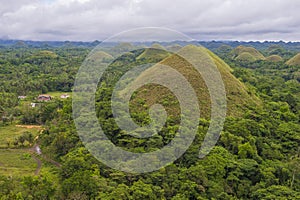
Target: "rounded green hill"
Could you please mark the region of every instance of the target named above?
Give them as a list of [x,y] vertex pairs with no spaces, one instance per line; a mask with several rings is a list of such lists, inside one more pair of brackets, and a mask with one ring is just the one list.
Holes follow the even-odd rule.
[[166,50],[165,47],[164,47],[158,43],[153,43],[151,46],[151,48],[160,49],[162,50]]
[[252,47],[240,46],[236,47],[231,53],[233,55],[233,59],[237,60],[253,62],[259,60],[265,60],[265,58],[259,51]]
[[221,46],[217,48],[216,52],[224,53],[228,53],[232,51],[233,48],[231,46],[224,44],[222,45]]
[[300,53],[299,53],[292,58],[286,62],[287,65],[292,66],[300,66]]
[[182,47],[181,45],[177,44],[172,44],[174,45],[170,45],[166,47],[166,49],[172,52],[176,52],[180,50]]
[[266,60],[272,62],[279,62],[283,61],[283,58],[281,56],[277,55],[272,55],[268,57],[267,56]]
[[252,53],[246,52],[244,52],[240,54],[234,59],[241,61],[244,61],[253,62],[257,60],[256,57],[251,54]]
[[89,59],[87,60],[94,61],[106,61],[104,60],[108,61],[112,61],[114,58],[113,56],[103,51],[97,51],[95,52],[87,58]]
[[44,50],[40,51],[34,55],[36,56],[34,57],[43,58],[56,58],[58,57],[57,54],[52,51]]

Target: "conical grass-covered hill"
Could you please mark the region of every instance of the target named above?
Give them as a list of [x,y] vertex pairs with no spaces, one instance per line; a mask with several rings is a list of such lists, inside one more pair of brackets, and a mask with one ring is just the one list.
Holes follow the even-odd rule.
[[300,66],[300,53],[299,53],[286,62],[287,65],[292,66]]
[[165,47],[164,48],[161,44],[157,43],[153,43],[151,46],[151,48],[159,49],[164,50],[166,50]]
[[174,44],[166,46],[166,49],[172,52],[176,52],[180,50],[182,47],[181,45],[177,44]]
[[279,45],[271,45],[271,46],[267,48],[265,52],[269,55],[278,55],[282,56],[286,50]]
[[259,59],[257,59],[257,58],[250,53],[248,52],[244,52],[242,53],[235,58],[235,60],[244,61],[253,62]]
[[150,47],[152,48],[145,48],[145,50],[135,59],[139,60],[152,61],[154,62],[158,60],[161,60],[171,55],[169,52],[163,49],[154,47]]
[[266,59],[266,61],[273,62],[279,62],[283,61],[283,58],[281,56],[277,55],[270,55],[272,56],[268,56]]
[[103,61],[105,60],[110,61],[114,59],[114,57],[108,53],[103,51],[96,51],[96,52],[89,56],[88,59],[88,60],[93,61]]
[[[232,69],[222,60],[213,53],[205,48],[192,45],[188,45],[178,51],[184,54],[195,53],[198,55],[204,54],[208,54],[217,67],[222,77],[225,86],[227,99],[227,105],[228,111],[226,115],[238,117],[243,115],[248,107],[259,106],[261,103],[259,99],[255,95],[250,93],[246,86],[237,79],[232,73]],[[169,66],[176,70],[188,80],[196,93],[198,98],[201,115],[201,117],[210,118],[210,108],[211,104],[209,92],[204,80],[195,68],[183,58],[178,55],[174,55],[162,54],[159,49],[158,51],[147,49],[137,57],[147,59],[147,55],[151,55],[150,60],[153,59],[153,56],[156,52],[160,56],[164,55],[166,57],[158,63]],[[131,101],[131,110],[134,112],[142,112],[147,110],[150,106],[158,103],[164,105],[168,115],[179,116],[180,112],[179,104],[176,98],[168,88],[155,84],[143,86],[137,91]],[[157,74],[162,74],[163,79],[165,72],[157,65],[155,65],[144,71],[135,81],[136,84],[142,83],[148,75]],[[142,101],[144,105],[140,105]],[[151,54],[149,52],[151,50]]]
[[238,46],[231,52],[233,59],[243,61],[253,62],[259,60],[265,60],[265,58],[259,51],[252,47],[240,46]]
[[57,54],[52,51],[47,50],[43,50],[41,51],[40,51],[33,55],[33,57],[38,58],[47,58],[51,59],[52,58],[56,58],[58,57]]
[[26,61],[30,63],[35,62],[37,62],[39,60],[41,62],[47,60],[51,61],[52,59],[56,59],[58,56],[55,52],[47,50],[43,50],[41,51],[35,52],[30,56],[26,58]]
[[230,53],[233,49],[231,46],[223,44],[224,45],[222,45],[216,49],[216,52],[219,53],[226,53],[226,54]]

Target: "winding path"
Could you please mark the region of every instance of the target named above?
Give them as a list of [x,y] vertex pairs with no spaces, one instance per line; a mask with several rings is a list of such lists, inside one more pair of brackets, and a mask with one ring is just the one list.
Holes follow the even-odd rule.
[[53,160],[42,154],[41,150],[40,149],[38,144],[34,145],[32,148],[26,149],[26,150],[30,152],[33,158],[37,163],[37,168],[35,172],[35,175],[38,175],[40,172],[42,165],[42,161],[34,154],[38,154],[38,156],[40,156],[46,161],[54,165],[59,168],[61,167],[61,164]]
[[[4,148],[5,151],[5,149],[14,150],[22,150],[30,153],[32,157],[36,162],[37,163],[37,167],[34,173],[34,175],[39,175],[40,172],[42,167],[43,162],[41,159],[41,158],[45,161],[50,163],[55,166],[59,168],[61,167],[61,164],[59,162],[55,161],[43,154],[42,153],[38,143],[36,143],[33,147],[27,148],[16,148],[18,149],[12,148]],[[42,130],[42,126],[38,125],[16,125],[16,127],[18,127],[30,129],[38,129]],[[35,142],[38,138],[38,135],[35,139]],[[0,164],[1,166],[1,162]]]
[[36,156],[32,155],[33,159],[36,160],[37,164],[37,168],[34,174],[37,175],[39,174],[42,166],[42,161],[37,158]]

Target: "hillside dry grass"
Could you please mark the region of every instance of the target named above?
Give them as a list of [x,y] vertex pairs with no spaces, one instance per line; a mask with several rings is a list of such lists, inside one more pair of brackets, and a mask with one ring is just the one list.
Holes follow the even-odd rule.
[[283,61],[283,58],[281,56],[277,55],[270,55],[272,56],[268,56],[266,59],[266,61],[275,62],[279,62]]
[[292,58],[286,62],[287,65],[292,66],[300,66],[300,53],[299,53]]
[[157,43],[153,43],[151,46],[151,48],[160,49],[162,50],[166,50],[165,47],[164,47],[161,45]]
[[[248,91],[247,87],[231,74],[232,69],[222,60],[210,51],[204,48],[190,45],[182,48],[181,51],[185,51],[187,53],[191,51],[201,54],[199,55],[208,53],[218,68],[221,74],[226,89],[228,114],[226,115],[239,117],[243,115],[248,106],[259,106],[261,103],[258,97]],[[199,104],[201,115],[201,117],[208,118],[210,117],[210,110],[211,104],[209,92],[204,80],[195,68],[183,58],[177,55],[170,55],[161,61],[160,64],[169,66],[176,70],[186,78],[194,89],[199,100]],[[170,90],[162,86],[156,85],[145,85],[138,90],[131,101],[131,109],[136,112],[146,111],[151,105],[158,103],[163,104],[167,112],[173,116],[177,116],[180,114],[180,110],[178,102]],[[158,74],[163,73],[160,68],[154,66],[142,73],[142,75],[135,82],[143,82],[145,76],[153,74]],[[146,53],[149,54],[149,52],[145,52],[140,55],[144,57]],[[143,105],[141,105],[141,100],[144,100]],[[152,56],[156,53],[153,51],[151,55]]]
[[172,52],[176,52],[180,50],[182,47],[182,46],[178,44],[174,44],[172,45],[166,46],[166,49]]
[[159,48],[146,48],[136,59],[138,60],[145,59],[149,61],[152,61],[161,60],[171,55],[171,54],[164,50]]

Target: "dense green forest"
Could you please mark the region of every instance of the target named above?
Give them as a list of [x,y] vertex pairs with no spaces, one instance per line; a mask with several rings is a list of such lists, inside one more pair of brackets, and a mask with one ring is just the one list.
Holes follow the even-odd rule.
[[[46,45],[28,46],[25,42],[0,46],[0,139],[0,199],[84,199],[221,199],[300,199],[300,58],[297,65],[297,49],[293,44],[283,43],[273,44],[243,43],[246,47],[236,43],[200,43],[215,53],[209,52],[220,71],[226,88],[228,111],[223,130],[217,144],[206,157],[198,159],[199,149],[209,126],[210,121],[208,108],[210,103],[205,94],[199,104],[204,112],[200,119],[196,138],[185,154],[171,164],[154,172],[142,174],[126,173],[109,168],[93,157],[80,140],[72,117],[72,90],[76,74],[82,63],[97,42],[88,45],[69,43],[56,46]],[[100,82],[95,95],[95,105],[99,123],[111,141],[118,146],[134,152],[147,152],[156,150],[169,143],[174,137],[179,127],[178,110],[178,102],[171,92],[157,85],[149,85],[138,90],[131,99],[131,116],[139,125],[147,125],[149,121],[148,109],[152,104],[159,103],[165,106],[169,117],[161,131],[154,138],[138,139],[124,135],[115,122],[110,107],[111,95],[116,82],[124,73],[138,64],[161,62],[165,64],[172,64],[164,50],[149,52],[142,48],[122,56],[112,62]],[[192,84],[195,89],[207,91],[203,80],[193,74],[193,70],[184,67],[179,58],[172,58],[175,64],[174,68],[182,73],[190,80],[195,80]],[[53,98],[49,101],[40,101],[36,98],[41,94],[50,94]],[[118,48],[111,48],[106,51],[113,54]],[[71,98],[59,98],[63,94],[68,94]],[[41,148],[42,154],[38,153],[36,148]],[[131,48],[128,44],[121,48]],[[166,49],[169,44],[162,44]]]

